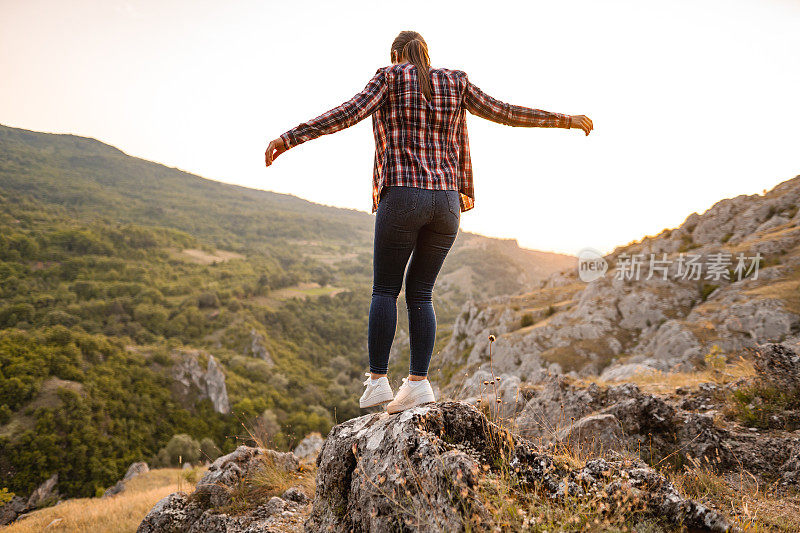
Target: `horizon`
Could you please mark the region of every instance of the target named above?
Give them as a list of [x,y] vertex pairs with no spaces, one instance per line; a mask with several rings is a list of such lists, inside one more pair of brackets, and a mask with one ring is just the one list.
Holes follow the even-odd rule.
[[[291,196],[317,205],[361,212],[369,216],[375,216],[366,210],[323,203],[299,196],[292,193],[287,193],[254,187],[247,185],[226,182],[212,179],[182,168],[170,166],[161,162],[147,159],[130,154],[120,147],[108,143],[98,138],[70,133],[65,133],[31,130],[1,123],[1,126],[27,131],[34,133],[77,137],[83,139],[97,142],[120,151],[126,156],[138,159],[190,174],[195,177],[227,185],[243,187],[253,190]],[[499,237],[465,229],[461,226],[460,231],[466,232],[485,237],[503,240],[515,240],[520,248],[532,251],[561,255],[577,258],[577,254],[556,251],[537,248],[531,248],[520,244],[516,237]],[[701,215],[713,207],[716,203],[733,198],[733,196],[718,199],[705,209],[686,214],[683,221],[674,227],[664,228],[664,230],[676,229],[692,214]],[[611,250],[603,250],[603,256],[609,255],[615,248],[626,246],[634,242],[638,242],[649,237],[653,237],[658,234],[643,234],[639,238],[623,243],[617,243]],[[768,189],[752,194],[760,196],[785,182],[800,176],[798,175],[779,182]]]
[[[467,114],[475,181],[475,209],[462,214],[461,229],[486,236],[515,240],[524,248],[573,255],[586,246],[608,253],[615,247],[681,224],[691,212],[702,213],[720,199],[761,192],[800,174],[793,124],[800,120],[800,102],[792,95],[800,80],[792,52],[800,48],[800,5],[787,1],[644,4],[622,0],[597,5],[585,0],[566,5],[502,3],[497,9],[519,13],[502,32],[485,27],[486,15],[447,3],[425,8],[425,19],[414,16],[414,5],[401,14],[382,4],[358,19],[357,3],[318,3],[305,16],[282,4],[241,1],[219,5],[209,2],[104,2],[85,0],[64,7],[40,1],[3,3],[0,21],[0,59],[9,74],[0,89],[0,117],[11,127],[101,139],[131,155],[225,183],[293,195],[312,202],[370,213],[374,143],[370,120],[288,151],[265,170],[262,155],[269,140],[347,100],[363,88],[377,67],[389,64],[388,45],[400,29],[417,29],[429,43],[432,65],[463,69],[488,94],[508,103],[591,117],[596,128],[588,138],[578,131],[507,127]],[[527,21],[543,19],[562,22],[537,25],[533,34]],[[330,38],[331,24],[344,30]]]
[[[118,150],[126,156],[138,159],[190,174],[195,177],[212,181],[226,185],[237,186],[259,191],[290,196],[318,205],[340,209],[359,211],[369,216],[375,216],[362,209],[338,206],[319,202],[290,193],[285,193],[238,184],[225,182],[209,178],[178,167],[171,167],[163,163],[131,155],[122,148],[108,143],[100,139],[69,133],[64,133],[30,130],[0,123],[1,126],[28,131],[34,133],[77,137],[82,139],[94,141]],[[499,237],[468,230],[461,227],[460,231],[466,232],[489,238],[504,240],[516,240],[519,248],[532,251],[561,255],[578,258],[576,254],[527,247],[520,244],[516,237]],[[626,246],[631,243],[640,241],[646,238],[656,236],[652,235],[643,235],[639,238],[629,242],[616,244],[614,248]],[[695,213],[701,215],[716,203],[731,198],[720,198],[706,209]],[[612,253],[614,249],[603,252],[604,256]],[[779,182],[769,189],[765,189],[766,192],[784,182]],[[692,213],[688,213],[685,218],[689,217]],[[680,226],[676,226],[672,228],[664,229],[674,229]],[[758,195],[764,195],[761,193],[754,193]]]

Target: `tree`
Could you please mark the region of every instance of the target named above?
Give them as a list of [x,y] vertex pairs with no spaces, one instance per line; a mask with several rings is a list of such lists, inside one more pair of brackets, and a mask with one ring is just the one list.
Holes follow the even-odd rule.
[[198,442],[186,434],[178,434],[173,436],[165,447],[166,455],[170,465],[175,466],[184,463],[196,463],[200,457],[201,449]]

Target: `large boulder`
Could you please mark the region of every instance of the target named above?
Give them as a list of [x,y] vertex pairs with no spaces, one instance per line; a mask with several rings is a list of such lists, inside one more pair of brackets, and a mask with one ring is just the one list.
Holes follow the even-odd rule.
[[126,482],[138,475],[149,472],[149,467],[146,462],[134,462],[129,467],[122,480],[119,480],[116,484],[109,488],[103,493],[102,497],[105,498],[122,493],[126,487]]
[[58,482],[58,474],[54,474],[37,488],[29,497],[27,503],[27,507],[29,510],[55,503],[58,498],[58,492],[56,487]]
[[150,472],[149,471],[149,465],[145,462],[133,462],[129,467],[123,479],[125,481],[127,481],[138,475]]
[[625,490],[632,490],[643,503],[644,511],[665,520],[702,531],[727,531],[733,529],[725,517],[713,510],[681,496],[665,478],[638,461],[611,461],[600,459],[576,467],[567,465],[536,449],[531,443],[492,423],[475,407],[462,402],[446,402],[411,409],[396,415],[382,413],[363,416],[333,427],[318,458],[317,485],[312,513],[306,524],[306,532],[329,531],[477,531],[498,529],[494,515],[480,488],[482,477],[488,473],[514,472],[520,490],[528,489],[550,499],[607,496],[611,498]]
[[2,506],[0,506],[0,526],[6,525],[12,522],[20,515],[27,511],[27,499],[15,495],[9,502]]
[[575,423],[558,431],[556,435],[559,445],[565,445],[591,453],[601,453],[609,450],[622,451],[624,446],[622,427],[615,415],[603,414],[590,415],[581,419]]
[[245,483],[262,468],[271,468],[283,473],[296,472],[300,467],[298,460],[292,453],[284,453],[247,446],[241,446],[233,452],[217,459],[197,484],[193,494],[173,493],[159,501],[150,511],[139,526],[137,533],[251,533],[280,530],[280,521],[287,515],[295,515],[299,509],[305,506],[308,500],[299,488],[290,488],[280,497],[275,496],[236,516],[225,513],[220,510],[232,503],[231,494]]

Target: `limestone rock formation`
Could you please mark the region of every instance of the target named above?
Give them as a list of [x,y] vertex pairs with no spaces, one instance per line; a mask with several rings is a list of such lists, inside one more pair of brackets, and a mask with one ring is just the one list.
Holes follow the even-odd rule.
[[246,533],[281,531],[281,522],[296,515],[307,504],[308,499],[299,488],[290,488],[280,497],[273,497],[254,509],[238,515],[227,514],[218,510],[231,503],[231,493],[246,479],[254,474],[268,462],[270,467],[286,472],[296,472],[299,468],[299,461],[291,454],[251,447],[241,446],[233,452],[214,461],[197,485],[193,494],[173,493],[159,501],[150,511],[139,526],[138,533]]
[[146,462],[133,462],[129,467],[123,479],[125,481],[129,480],[138,475],[148,473],[150,468]]
[[[795,297],[800,259],[800,176],[778,186],[764,195],[743,196],[719,202],[701,215],[692,213],[680,227],[616,249],[606,257],[610,267],[605,277],[585,284],[578,277],[576,268],[554,274],[532,293],[465,302],[454,325],[452,335],[437,364],[450,367],[452,377],[443,389],[452,398],[475,397],[461,376],[490,369],[488,334],[496,335],[491,362],[496,375],[506,374],[534,383],[554,372],[578,376],[603,376],[610,381],[624,379],[638,372],[690,370],[704,363],[704,357],[717,345],[723,354],[733,358],[765,342],[792,343],[800,342],[800,310]],[[686,261],[691,259],[702,267],[698,275],[687,275]],[[666,259],[665,270],[651,270],[649,262]],[[629,260],[638,255],[639,275],[633,276]],[[736,274],[739,253],[744,260],[744,270]],[[707,266],[722,260],[715,274]]]
[[102,496],[104,498],[112,496],[123,492],[127,481],[141,474],[149,472],[149,468],[146,462],[134,462],[129,467],[124,477],[111,487],[104,492]]
[[596,460],[571,468],[536,450],[531,443],[504,430],[490,422],[475,408],[465,403],[446,402],[414,408],[393,416],[385,413],[368,415],[345,422],[332,429],[318,458],[317,486],[312,513],[306,524],[306,531],[465,531],[468,523],[471,530],[493,530],[494,517],[479,488],[479,479],[483,472],[499,470],[505,465],[513,471],[521,485],[535,487],[549,498],[563,498],[567,492],[572,496],[613,495],[626,487],[639,493],[647,512],[669,521],[705,531],[727,531],[732,528],[726,518],[717,512],[683,497],[662,476],[639,462]]
[[521,435],[555,446],[567,443],[595,449],[622,451],[638,454],[649,461],[658,462],[670,455],[686,461],[691,457],[707,461],[723,471],[737,471],[745,464],[748,471],[767,480],[782,479],[785,485],[796,485],[800,480],[800,438],[793,429],[800,428],[800,413],[775,411],[773,415],[776,432],[743,427],[719,414],[725,410],[727,399],[736,392],[749,390],[756,381],[763,386],[784,391],[798,391],[790,388],[800,381],[800,370],[797,353],[788,345],[767,344],[757,347],[755,354],[755,365],[760,374],[755,378],[740,380],[723,386],[712,383],[701,383],[698,387],[679,387],[674,394],[657,395],[643,392],[634,384],[628,383],[604,387],[594,384],[582,385],[564,376],[552,376],[543,385],[526,391],[527,402],[514,421]]
[[[173,371],[174,378],[182,387],[183,393],[188,396],[194,395],[199,399],[210,399],[216,412],[226,414],[230,412],[230,408],[225,381],[225,376],[220,365],[212,355],[203,353],[198,350],[176,350],[173,355],[178,359]],[[205,372],[201,369],[199,362],[201,355],[205,355],[208,359],[207,368]]]
[[259,358],[267,362],[269,366],[274,366],[274,362],[269,351],[268,350],[265,345],[265,340],[264,336],[256,331],[256,329],[251,329],[250,334],[251,343],[249,349],[250,353],[255,357]]

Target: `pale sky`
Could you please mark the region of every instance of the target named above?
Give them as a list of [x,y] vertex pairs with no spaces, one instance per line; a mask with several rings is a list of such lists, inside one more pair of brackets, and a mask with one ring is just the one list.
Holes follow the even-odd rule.
[[0,123],[21,128],[94,137],[133,155],[225,182],[291,194],[325,204],[370,211],[374,144],[370,117],[348,129],[310,141],[282,155],[267,169],[262,156],[269,139],[344,102],[363,89],[378,67],[389,65],[389,45],[400,30],[419,30],[429,45],[432,65],[465,70],[476,85],[494,97],[513,104],[592,117],[596,130],[587,138],[579,130],[512,128],[467,115],[475,178],[476,208],[462,214],[462,229],[492,236],[517,238],[521,246],[575,254],[586,246],[609,252],[614,247],[679,224],[692,212],[703,211],[724,197],[758,193],[800,173],[800,0],[548,1],[494,2],[240,1],[0,0]]

